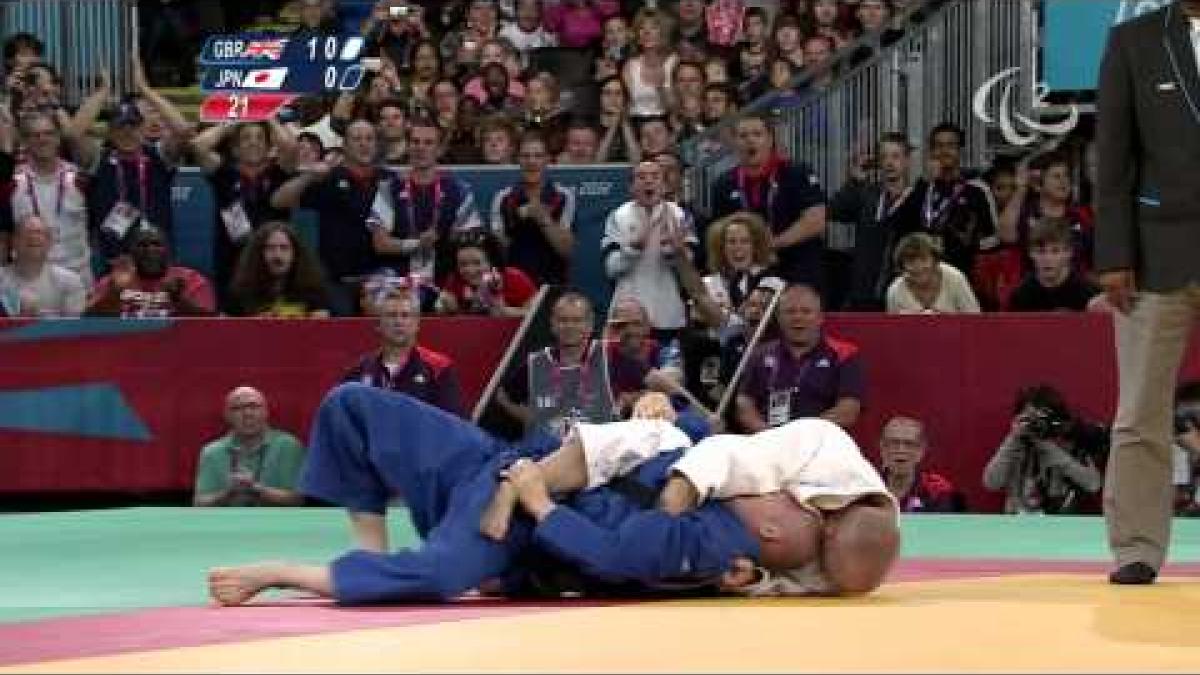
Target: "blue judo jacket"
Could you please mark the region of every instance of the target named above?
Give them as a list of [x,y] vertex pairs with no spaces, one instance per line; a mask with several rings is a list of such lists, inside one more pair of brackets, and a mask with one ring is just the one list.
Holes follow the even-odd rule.
[[343,384],[331,391],[322,403],[314,421],[300,489],[307,495],[363,513],[383,513],[391,495],[402,494],[424,543],[420,548],[383,554],[355,550],[336,559],[331,568],[335,600],[343,604],[450,600],[492,578],[511,581],[520,577],[531,553],[544,553],[599,583],[628,584],[649,590],[711,586],[738,556],[758,559],[758,542],[726,506],[715,502],[678,517],[655,510],[652,503],[680,452],[660,454],[622,482],[623,490],[608,486],[580,493],[558,506],[539,524],[523,516],[515,519],[504,541],[491,541],[479,532],[480,519],[495,492],[500,471],[518,457],[543,455],[548,447],[514,447],[492,437],[470,423],[406,395],[355,384]]

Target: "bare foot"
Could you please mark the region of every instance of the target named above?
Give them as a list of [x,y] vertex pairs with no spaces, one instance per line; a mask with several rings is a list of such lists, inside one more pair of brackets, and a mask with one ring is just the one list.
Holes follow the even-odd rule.
[[480,531],[484,536],[497,541],[503,540],[506,535],[512,516],[518,501],[518,494],[509,481],[501,481],[498,485],[492,500],[481,517],[480,524]]
[[222,567],[210,569],[208,576],[208,586],[211,597],[224,606],[234,606],[244,604],[269,587],[279,582],[278,565],[273,562],[233,567]]

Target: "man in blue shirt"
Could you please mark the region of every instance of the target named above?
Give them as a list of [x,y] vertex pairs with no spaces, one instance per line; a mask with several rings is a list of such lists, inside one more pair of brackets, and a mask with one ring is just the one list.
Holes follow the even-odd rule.
[[[815,555],[815,520],[811,512],[781,493],[708,503],[678,516],[651,507],[669,476],[668,468],[689,443],[683,433],[664,422],[647,441],[664,451],[638,468],[622,489],[608,486],[582,492],[537,522],[517,517],[498,541],[484,536],[479,527],[494,496],[501,473],[524,454],[538,456],[553,448],[513,448],[460,419],[406,396],[350,383],[332,390],[318,410],[300,489],[308,495],[346,507],[360,548],[322,566],[273,563],[214,569],[209,576],[210,593],[224,605],[242,604],[267,588],[300,588],[333,598],[341,604],[452,600],[469,590],[496,584],[509,593],[529,583],[524,565],[530,553],[548,552],[563,565],[603,584],[631,584],[640,590],[735,589],[754,584],[761,567],[780,570],[799,568]],[[385,511],[392,493],[403,494],[424,545],[419,549],[388,552]]]

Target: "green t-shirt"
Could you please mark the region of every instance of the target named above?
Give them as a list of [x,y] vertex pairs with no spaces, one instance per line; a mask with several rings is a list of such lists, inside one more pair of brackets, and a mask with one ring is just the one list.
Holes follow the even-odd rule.
[[[305,458],[305,449],[295,436],[283,431],[270,429],[266,432],[263,445],[257,450],[250,452],[234,452],[234,439],[232,435],[227,435],[206,445],[202,450],[198,464],[195,487],[196,494],[207,494],[225,490],[230,485],[235,466],[238,470],[253,475],[258,483],[271,488],[294,490]],[[244,502],[237,505],[251,505]]]

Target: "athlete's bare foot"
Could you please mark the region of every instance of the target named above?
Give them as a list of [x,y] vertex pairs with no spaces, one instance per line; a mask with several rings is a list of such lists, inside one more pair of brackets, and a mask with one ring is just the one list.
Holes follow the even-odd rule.
[[517,493],[509,481],[500,481],[491,501],[480,518],[480,531],[484,536],[497,541],[503,540],[506,535],[518,501]]
[[234,606],[244,604],[266,589],[280,582],[279,564],[275,563],[261,563],[234,567],[221,567],[210,569],[208,576],[208,584],[211,597],[224,606]]

